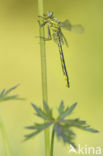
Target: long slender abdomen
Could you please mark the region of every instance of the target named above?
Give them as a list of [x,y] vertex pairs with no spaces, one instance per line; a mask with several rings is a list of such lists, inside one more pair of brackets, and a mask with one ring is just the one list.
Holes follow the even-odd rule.
[[62,47],[62,45],[58,44],[60,56],[61,64],[63,73],[65,80],[67,88],[68,87],[70,87],[69,81],[69,77],[67,71],[64,58]]

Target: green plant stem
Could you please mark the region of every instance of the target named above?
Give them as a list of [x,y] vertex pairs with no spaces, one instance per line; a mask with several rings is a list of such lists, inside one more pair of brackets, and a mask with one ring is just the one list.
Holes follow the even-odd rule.
[[49,156],[53,156],[54,147],[54,143],[55,133],[53,129],[52,133],[51,142],[51,153],[50,151],[51,155]]
[[5,130],[5,128],[3,122],[1,118],[1,115],[0,118],[0,131],[3,138],[4,144],[6,155],[7,156],[11,156],[10,152],[9,145],[7,137]]
[[[45,101],[48,105],[48,101],[47,86],[47,78],[46,63],[46,54],[45,43],[44,39],[40,38],[40,46],[41,62],[41,69],[42,85],[42,90],[43,102]],[[50,156],[50,140],[49,133],[49,129],[48,129],[46,130],[45,131],[45,156]],[[43,16],[43,0],[38,0],[38,10],[39,16]],[[44,29],[45,28],[40,26],[40,31],[39,29],[40,35],[40,36],[45,37]],[[40,22],[41,23],[43,23],[43,19],[41,17]]]

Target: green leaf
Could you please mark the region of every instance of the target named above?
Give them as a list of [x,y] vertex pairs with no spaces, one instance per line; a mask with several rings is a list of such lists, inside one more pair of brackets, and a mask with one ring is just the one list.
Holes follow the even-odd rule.
[[63,128],[60,124],[56,123],[54,127],[54,130],[58,139],[60,139],[65,143],[71,144],[75,149],[76,147],[76,146],[73,141],[73,140],[75,136],[75,135],[71,130],[67,130]]
[[60,114],[59,119],[63,119],[72,113],[75,108],[77,105],[77,103],[73,104],[72,106],[68,107]]
[[28,129],[39,129],[39,130],[47,127],[53,123],[51,122],[48,122],[44,123],[40,123],[42,124],[36,123],[34,125],[26,127]]
[[31,126],[24,127],[27,129],[33,130],[36,129],[35,125],[31,125]]
[[44,104],[43,102],[45,112],[50,119],[53,120],[54,120],[53,116],[52,115],[52,109],[50,109],[48,105],[47,105],[45,101],[44,100]]
[[38,123],[32,126],[25,127],[28,129],[35,130],[34,132],[29,134],[25,135],[25,140],[27,140],[31,138],[32,137],[36,136],[36,135],[50,126],[51,126],[52,122],[48,122],[46,123],[38,124]]
[[14,86],[6,91],[4,95],[6,96],[7,95],[14,90],[19,86],[19,84],[15,86]]
[[32,104],[33,107],[36,112],[36,115],[42,118],[42,119],[49,120],[50,120],[50,116],[49,118],[48,114],[45,113],[42,109],[38,107],[34,104]]
[[43,103],[45,111],[48,113],[48,112],[52,112],[51,111],[49,107],[45,101]]
[[95,133],[100,132],[98,130],[91,128],[89,128],[91,127],[87,125],[86,122],[87,121],[81,120],[77,118],[78,119],[76,119],[62,120],[61,122],[64,126],[65,127],[67,128],[74,127],[84,130]]
[[26,139],[24,140],[29,140],[27,139],[31,138],[47,128],[52,124],[53,124],[53,129],[54,133],[56,133],[57,138],[62,140],[65,143],[71,144],[75,149],[76,147],[76,146],[74,142],[75,136],[75,134],[72,129],[74,126],[74,128],[78,128],[82,130],[86,130],[86,131],[95,133],[99,132],[98,130],[91,128],[87,125],[86,121],[82,120],[78,119],[80,118],[72,119],[65,119],[68,115],[72,115],[71,114],[77,105],[77,103],[75,103],[69,107],[65,108],[64,106],[64,102],[62,100],[61,102],[58,109],[59,115],[60,116],[56,119],[54,119],[52,115],[52,111],[46,103],[44,101],[44,110],[43,110],[35,105],[36,104],[32,104],[33,107],[36,112],[37,115],[48,122],[40,124],[37,123],[31,126],[25,127],[30,130],[34,130],[35,131],[25,136]]
[[3,89],[0,94],[0,102],[6,101],[9,100],[26,100],[23,98],[21,98],[17,95],[10,95],[9,97],[9,93],[10,93],[19,86],[17,85],[11,88],[6,91],[6,89]]
[[30,134],[28,134],[24,136],[25,138],[25,140],[23,141],[25,141],[35,136],[42,131],[38,130]]
[[18,97],[20,96],[14,95],[12,96],[8,96],[1,98],[0,97],[0,102],[11,100],[26,100],[23,98]]
[[89,132],[96,133],[100,132],[98,130],[91,128],[89,127],[91,126],[85,126],[80,128]]
[[64,102],[62,100],[58,109],[59,114],[61,114],[63,112],[64,108]]
[[5,91],[5,89],[3,89],[0,94],[0,98],[4,95]]
[[86,121],[82,120],[81,121],[78,117],[77,119],[72,119],[66,120],[62,120],[60,121],[69,127],[74,126],[79,126],[87,124],[86,123]]

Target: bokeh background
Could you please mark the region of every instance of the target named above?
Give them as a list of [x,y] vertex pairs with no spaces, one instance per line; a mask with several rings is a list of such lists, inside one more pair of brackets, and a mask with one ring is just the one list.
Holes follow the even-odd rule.
[[[48,88],[49,105],[54,109],[54,113],[56,116],[56,110],[61,100],[63,99],[66,105],[70,105],[78,101],[78,106],[71,117],[79,117],[88,121],[89,125],[100,130],[100,134],[93,134],[75,129],[77,133],[76,142],[77,144],[97,147],[99,146],[103,148],[103,120],[102,122],[103,114],[103,50],[103,0],[51,0],[44,0],[45,12],[49,11],[53,11],[58,18],[62,20],[69,19],[72,24],[82,24],[86,31],[82,34],[76,34],[71,32],[63,31],[67,39],[68,39],[69,47],[63,46],[66,64],[70,79],[70,89],[65,87],[64,76],[63,78],[61,67],[58,49],[57,45],[52,41],[46,43],[47,64]],[[39,35],[38,22],[37,24],[38,7],[37,0],[0,0],[0,90],[3,88],[9,88],[19,83],[22,85],[14,92],[27,99],[26,101],[11,101],[0,104],[0,109],[7,133],[12,156],[44,156],[44,138],[43,133],[25,143],[22,143],[24,136],[27,132],[24,127],[33,123],[41,120],[34,116],[34,111],[30,104],[32,102],[42,107],[42,99],[41,76],[40,51],[39,46],[39,38],[35,37]],[[68,153],[69,146],[64,146],[62,142],[55,141],[55,150],[54,155],[64,156],[73,155]],[[3,140],[0,134],[0,156],[5,156],[5,151],[3,145]]]

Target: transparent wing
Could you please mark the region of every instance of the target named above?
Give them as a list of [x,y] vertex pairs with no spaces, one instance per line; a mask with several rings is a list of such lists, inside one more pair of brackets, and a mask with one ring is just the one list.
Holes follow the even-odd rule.
[[[61,33],[60,31],[59,36],[55,33],[52,34],[53,39],[56,44],[60,43],[59,42],[63,45],[65,41],[65,43],[68,48],[68,44],[66,39],[62,32]],[[60,42],[59,40],[58,36],[59,38],[60,36]]]
[[66,19],[65,21],[61,22],[60,21],[60,26],[63,27],[63,28],[68,30],[71,31],[72,27],[72,26],[69,20]]
[[67,47],[69,47],[68,42],[63,33],[61,31],[61,35],[63,39],[63,40],[65,43]]
[[83,33],[84,31],[84,29],[82,25],[78,24],[79,25],[72,25],[72,27],[71,31],[77,33]]
[[58,44],[59,40],[58,42],[58,38],[55,32],[54,34],[53,32],[52,36],[55,43]]
[[75,25],[72,25],[69,20],[66,20],[62,22],[61,21],[60,26],[67,30],[77,33],[83,33],[84,31],[84,30],[83,26],[79,24]]

